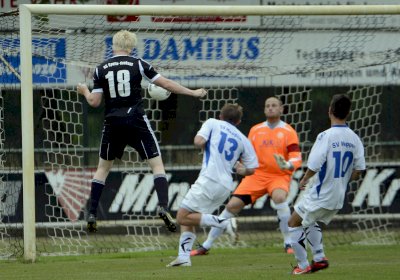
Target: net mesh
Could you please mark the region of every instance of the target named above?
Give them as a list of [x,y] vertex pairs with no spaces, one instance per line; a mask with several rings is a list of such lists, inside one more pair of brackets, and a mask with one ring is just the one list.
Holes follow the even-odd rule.
[[[167,232],[155,215],[157,200],[153,187],[153,177],[147,166],[133,149],[127,148],[123,160],[117,163],[110,176],[121,183],[117,186],[112,182],[104,196],[113,196],[109,203],[104,203],[99,211],[108,215],[98,221],[101,233],[89,236],[86,231],[86,205],[90,192],[90,183],[97,164],[102,112],[90,109],[76,92],[76,84],[81,81],[90,84],[95,66],[112,55],[111,44],[112,34],[121,29],[127,29],[137,34],[139,41],[135,54],[151,62],[160,73],[188,87],[207,87],[208,97],[199,101],[182,96],[171,96],[167,103],[151,100],[143,84],[143,95],[148,118],[163,149],[163,156],[170,182],[169,196],[172,210],[176,211],[182,198],[200,169],[201,156],[191,145],[193,136],[207,118],[218,118],[220,108],[226,103],[237,102],[245,108],[244,130],[263,119],[263,105],[266,97],[276,95],[283,100],[285,107],[284,121],[290,123],[298,133],[305,162],[312,143],[320,129],[328,126],[326,114],[331,95],[339,91],[349,93],[353,100],[354,108],[349,124],[361,137],[365,145],[368,163],[380,160],[379,142],[382,87],[391,83],[396,77],[385,72],[398,66],[398,52],[389,47],[396,39],[398,29],[389,24],[391,16],[342,16],[332,24],[319,26],[310,23],[310,17],[291,16],[246,17],[252,24],[240,27],[231,23],[239,17],[222,17],[217,25],[195,17],[189,17],[193,23],[174,17],[141,17],[135,22],[110,22],[111,18],[103,15],[89,16],[34,15],[33,20],[33,70],[35,114],[35,170],[45,175],[36,180],[36,188],[44,190],[41,198],[37,199],[39,214],[37,248],[41,255],[150,250],[175,247],[178,236]],[[5,116],[15,109],[5,100],[19,95],[19,35],[17,13],[0,15],[1,48],[0,77],[2,83],[0,101],[0,165],[2,172],[0,179],[0,253],[2,257],[17,256],[22,252],[21,232],[22,224],[18,194],[21,190],[21,159],[12,151],[20,149],[21,141],[14,136],[8,139],[7,134],[16,135],[5,120],[18,116]],[[383,243],[393,242],[389,229],[389,219],[381,218],[382,208],[364,205],[351,205],[361,181],[351,185],[347,205],[353,218],[348,229],[335,227],[324,236],[327,243],[333,245],[352,242]],[[262,197],[254,206],[246,208],[238,219],[241,241],[235,244],[226,236],[221,237],[216,246],[252,246],[266,243],[281,246],[282,239],[277,229],[276,217],[267,197]],[[298,194],[297,183],[304,171],[299,169],[294,175],[288,200],[293,204]],[[10,181],[5,174],[10,169],[17,175]],[[202,229],[198,235],[201,240],[208,230]],[[380,81],[370,85],[368,76]],[[345,215],[339,215],[337,219],[347,223]],[[6,206],[14,207],[14,212],[5,210]]]

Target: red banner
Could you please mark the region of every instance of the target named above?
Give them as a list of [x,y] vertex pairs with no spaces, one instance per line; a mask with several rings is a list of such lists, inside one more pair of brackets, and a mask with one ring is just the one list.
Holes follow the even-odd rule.
[[[107,21],[110,22],[137,22],[141,19],[140,18],[139,16],[125,15],[127,16],[107,16]],[[118,4],[123,5],[139,5],[139,0],[107,0],[107,5],[114,5]]]

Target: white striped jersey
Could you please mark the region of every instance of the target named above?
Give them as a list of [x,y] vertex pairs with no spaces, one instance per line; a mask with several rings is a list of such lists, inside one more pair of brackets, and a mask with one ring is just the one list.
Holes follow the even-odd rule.
[[313,146],[308,159],[307,167],[316,172],[312,185],[305,193],[305,199],[314,206],[331,210],[338,209],[342,209],[346,191],[353,170],[365,170],[364,147],[359,137],[346,125],[334,125],[329,129],[319,134]]
[[203,158],[202,168],[200,172],[200,176],[205,176],[223,185],[228,189],[233,190],[232,170],[236,162],[240,159],[246,168],[258,168],[258,161],[253,147],[248,139],[233,125],[228,122],[211,118],[210,117],[202,126],[197,134],[207,140]]

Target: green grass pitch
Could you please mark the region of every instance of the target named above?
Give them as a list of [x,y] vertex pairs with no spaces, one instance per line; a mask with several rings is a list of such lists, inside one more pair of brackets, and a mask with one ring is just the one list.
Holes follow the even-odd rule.
[[117,254],[107,254],[61,257],[39,257],[36,263],[25,263],[21,261],[0,261],[0,279],[35,279],[39,280],[52,279],[60,280],[65,279],[77,280],[82,279],[88,280],[119,279],[252,279],[285,279],[299,277],[306,277],[310,279],[360,279],[364,280],[373,279],[398,279],[400,272],[400,260],[399,255],[400,245],[382,246],[364,246],[347,245],[326,248],[326,254],[330,261],[330,268],[308,275],[290,276],[291,264],[295,264],[294,256],[286,255],[281,248],[271,247],[220,249],[212,249],[209,255],[192,257],[192,267],[180,267],[166,268],[165,265],[172,261],[176,255],[176,250],[171,250]]

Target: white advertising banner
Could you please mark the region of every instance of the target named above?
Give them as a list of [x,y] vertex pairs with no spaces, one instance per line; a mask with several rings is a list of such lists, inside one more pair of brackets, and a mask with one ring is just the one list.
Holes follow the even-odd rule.
[[[233,86],[256,87],[290,85],[315,85],[319,86],[373,84],[377,85],[400,84],[400,35],[391,32],[373,33],[363,32],[353,41],[352,33],[330,32],[319,33],[311,32],[238,32],[220,34],[197,31],[199,32],[159,33],[138,33],[138,45],[133,54],[148,61],[163,75],[189,86]],[[38,84],[56,85],[70,87],[84,81],[89,82],[95,66],[112,55],[111,44],[112,36],[90,35],[89,41],[92,47],[80,48],[84,41],[82,35],[69,34],[61,38],[43,38],[33,37],[34,52],[39,55],[33,56],[33,83]],[[0,62],[0,75],[3,85],[20,83],[11,70]],[[19,72],[19,53],[11,53],[6,56],[9,64]],[[11,40],[0,38],[0,46],[7,44],[19,45],[19,39]],[[45,57],[56,57],[51,59]]]
[[[292,17],[291,21],[296,20],[298,28],[307,29],[333,29],[331,28],[344,29],[350,28],[357,29],[365,29],[400,28],[400,15],[369,15],[360,17],[348,16],[325,16],[307,16],[303,17],[297,16]],[[321,5],[319,6],[328,5],[400,5],[400,0],[355,0],[351,1],[343,0],[336,0],[332,1],[326,0],[293,0],[289,1],[285,0],[261,0],[261,5]],[[273,28],[279,28],[288,29],[293,28],[293,26],[285,23],[288,19],[275,23],[275,21],[270,21],[267,17],[263,17],[262,26],[267,26]]]
[[[315,85],[320,86],[374,84],[379,85],[400,84],[400,65],[397,60],[400,55],[400,37],[395,33],[362,33],[368,40],[361,45],[357,40],[351,44],[351,37],[345,37],[339,32],[326,32],[317,34],[310,32],[280,33],[253,32],[224,34],[206,33],[199,33],[195,36],[191,33],[182,32],[178,35],[172,34],[154,34],[142,33],[138,34],[139,42],[134,54],[150,62],[161,74],[190,86],[209,86],[216,85],[260,87],[269,86],[294,85]],[[83,80],[90,81],[94,63],[89,66],[80,65],[78,72],[75,65],[67,67],[68,84],[73,85]],[[99,38],[103,46],[102,53],[91,54],[90,57],[98,56],[99,61],[111,55],[111,37],[105,39]],[[70,38],[67,42],[67,47],[73,51],[78,45],[79,38]],[[77,61],[84,61],[78,57],[73,57],[76,52],[68,51],[66,60]],[[277,38],[285,38],[285,44],[276,44]],[[377,65],[377,61],[382,64]]]

